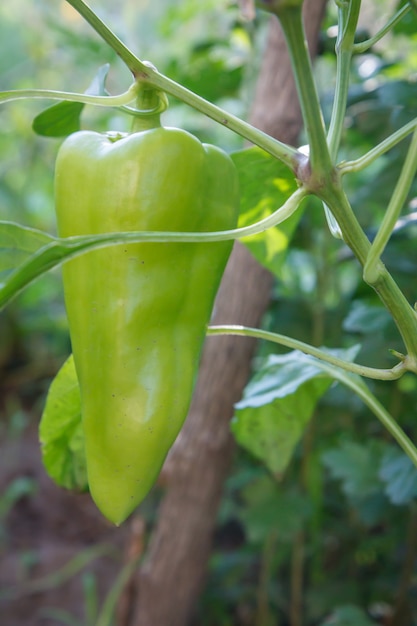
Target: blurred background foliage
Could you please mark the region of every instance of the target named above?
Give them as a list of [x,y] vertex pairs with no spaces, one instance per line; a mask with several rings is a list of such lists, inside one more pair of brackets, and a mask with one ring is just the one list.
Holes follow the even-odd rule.
[[[358,399],[339,385],[333,385],[320,401],[284,477],[273,476],[245,450],[238,450],[233,470],[225,488],[207,586],[195,622],[202,625],[304,626],[369,626],[377,624],[405,626],[417,624],[416,556],[417,552],[416,471]],[[172,78],[240,116],[247,117],[265,39],[266,19],[260,15],[253,24],[244,22],[235,3],[221,0],[175,1],[125,0],[122,4],[101,0],[96,10],[140,57],[147,59]],[[361,345],[357,361],[382,368],[393,364],[389,349],[402,350],[397,331],[374,293],[362,283],[360,268],[348,250],[329,235],[320,203],[311,202],[305,211],[275,285],[271,307],[264,321],[265,328],[333,349]],[[111,63],[107,88],[113,93],[124,91],[131,78],[115,56],[63,0],[17,0],[0,4],[0,90],[32,87],[84,91],[101,65]],[[38,421],[48,384],[70,349],[58,271],[51,272],[25,291],[0,315],[0,431],[4,445]],[[411,13],[381,43],[355,58],[341,158],[357,157],[417,114],[417,19]],[[47,103],[22,101],[0,107],[0,217],[54,232],[53,191],[53,163],[60,141],[36,137],[31,128],[32,119]],[[407,147],[405,141],[369,168],[345,180],[356,214],[372,239],[387,205]],[[412,303],[416,298],[417,256],[417,196],[414,188],[383,259]],[[373,390],[412,439],[416,442],[417,379],[410,374],[395,383],[370,383]],[[239,138],[174,100],[164,122],[185,128],[231,151],[243,146]],[[316,73],[325,115],[329,115],[334,85],[335,8],[330,4],[323,28]],[[380,0],[363,0],[360,38],[373,34],[394,11],[396,3]],[[127,129],[130,120],[114,111],[86,107],[82,125],[96,129]],[[20,482],[2,485],[0,527],[19,498],[32,496],[34,484],[25,475]],[[253,368],[260,369],[269,354],[286,352],[266,344],[260,346]],[[142,509],[152,519],[153,498]]]

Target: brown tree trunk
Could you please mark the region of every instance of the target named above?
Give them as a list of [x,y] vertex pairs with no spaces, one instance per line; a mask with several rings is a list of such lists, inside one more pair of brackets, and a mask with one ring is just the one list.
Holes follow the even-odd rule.
[[[167,485],[166,493],[160,507],[158,522],[151,539],[147,555],[133,586],[133,615],[125,621],[132,626],[186,626],[203,586],[207,563],[211,548],[212,536],[224,481],[229,471],[234,448],[229,426],[234,404],[240,397],[249,375],[255,345],[252,340],[236,337],[209,337],[205,346],[194,398],[187,421],[171,452],[163,472]],[[286,49],[281,30],[276,20],[272,19],[264,58],[261,69],[250,119],[251,123],[273,136],[293,145],[296,141],[301,127],[300,113]],[[236,244],[222,282],[216,303],[213,324],[233,324],[257,326],[269,304],[272,276],[258,264],[242,245]],[[326,0],[305,0],[305,20],[311,49],[314,54]]]

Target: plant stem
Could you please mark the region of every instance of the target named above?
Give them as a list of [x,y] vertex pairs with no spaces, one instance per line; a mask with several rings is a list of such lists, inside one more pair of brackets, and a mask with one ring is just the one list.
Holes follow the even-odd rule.
[[[402,292],[383,264],[380,262],[377,281],[368,283],[376,292],[385,306],[391,314],[404,342],[407,351],[408,369],[417,373],[417,313],[410,305]],[[364,267],[366,263],[371,245],[353,212],[344,190],[337,184],[329,184],[321,191],[321,196],[334,215],[341,229],[344,240]]]
[[379,144],[364,155],[354,160],[340,163],[338,166],[338,170],[341,175],[361,171],[371,164],[378,158],[391,149],[413,132],[417,127],[417,118],[408,123],[388,137]]
[[409,438],[393,418],[372,393],[362,380],[355,377],[337,368],[333,368],[326,363],[319,361],[316,366],[324,371],[328,372],[329,375],[354,391],[363,401],[368,408],[374,413],[381,423],[397,442],[413,463],[417,468],[417,449]]
[[329,152],[327,146],[325,127],[316,87],[313,76],[313,71],[305,34],[302,17],[302,6],[286,6],[276,13],[280,21],[286,39],[301,107],[306,133],[308,138],[311,169],[314,175],[320,178],[323,172],[328,172],[332,167]]
[[377,283],[379,278],[379,261],[389,240],[395,225],[400,214],[409,192],[415,176],[417,168],[417,130],[415,130],[412,139],[403,167],[382,222],[368,254],[364,269],[364,279],[368,284]]
[[297,150],[273,138],[213,104],[177,83],[164,76],[149,64],[141,61],[126,47],[110,29],[91,9],[83,0],[66,0],[72,7],[77,10],[99,35],[106,41],[125,63],[137,80],[158,88],[186,103],[215,121],[228,128],[280,160],[293,170],[297,168],[300,156]]
[[116,53],[124,62],[132,73],[135,78],[142,72],[146,72],[147,68],[145,64],[138,59],[129,49],[94,12],[83,0],[66,0],[93,28],[100,36],[103,40],[107,42]]
[[149,75],[147,80],[149,84],[161,89],[209,117],[220,124],[228,128],[250,142],[260,147],[295,171],[302,156],[296,149],[273,138],[267,134],[257,129],[248,123],[218,107],[179,84],[165,76],[153,70]]
[[353,0],[348,4],[342,4],[339,8],[339,17],[338,36],[336,44],[337,63],[336,68],[336,81],[335,94],[328,136],[327,140],[331,157],[334,161],[336,159],[339,147],[344,124],[348,93],[353,43],[359,14],[360,4],[360,0]]
[[128,90],[119,95],[113,96],[106,96],[90,95],[86,93],[76,93],[53,90],[32,89],[22,90],[15,90],[0,92],[0,103],[4,103],[21,99],[33,98],[40,99],[47,99],[65,101],[70,101],[101,106],[116,107],[131,103],[136,97],[138,87],[136,83],[133,83]]
[[[390,370],[377,370],[344,361],[325,352],[296,340],[270,332],[241,326],[210,326],[208,330],[208,335],[232,334],[261,339],[284,345],[291,348],[300,350],[309,357],[314,357],[314,365],[355,392],[375,415],[417,467],[417,449],[395,420],[381,404],[369,389],[361,378],[354,374],[382,380],[392,380],[399,377],[406,369],[404,361]],[[379,371],[381,376],[377,375]]]
[[298,340],[279,334],[254,328],[235,325],[217,325],[208,327],[207,335],[219,335],[228,334],[244,336],[268,341],[282,345],[291,349],[298,350],[308,355],[325,362],[334,367],[338,367],[348,372],[372,379],[385,380],[394,380],[400,378],[405,372],[407,368],[403,361],[390,369],[383,369],[373,368],[346,361],[330,354],[321,349],[317,348]]
[[365,41],[354,44],[353,49],[353,53],[361,53],[365,52],[384,37],[411,9],[411,7],[409,4],[405,4],[386,24],[383,28],[382,28],[372,37]]
[[91,249],[113,245],[143,242],[159,242],[163,243],[176,242],[215,242],[241,238],[261,232],[285,220],[295,212],[308,192],[301,188],[295,191],[286,202],[271,215],[255,224],[231,230],[212,232],[160,232],[156,231],[116,233],[108,233],[94,236],[86,235],[61,239],[53,237],[48,237],[48,243],[40,247],[27,259],[15,268],[0,285],[0,310],[25,287],[45,272],[73,257],[81,254]]
[[[337,44],[339,58],[338,69],[338,83],[328,140],[325,136],[325,131],[304,35],[300,6],[276,3],[272,9],[280,20],[286,37],[310,145],[310,167],[298,172],[299,177],[310,191],[318,196],[332,213],[340,229],[343,238],[363,266],[366,264],[371,245],[354,214],[341,184],[338,172],[334,170],[332,160],[338,152],[346,106],[351,54],[360,7],[360,0],[339,1],[339,27],[340,37]],[[385,267],[381,263],[378,267],[377,281],[369,283],[375,290],[386,307],[391,313],[407,349],[407,368],[417,373],[417,315]],[[330,146],[329,154],[327,140]]]
[[165,93],[154,89],[155,88],[138,88],[136,100],[136,109],[142,112],[134,117],[131,129],[131,133],[140,132],[161,126],[160,118],[163,111],[165,111],[168,106],[168,101]]

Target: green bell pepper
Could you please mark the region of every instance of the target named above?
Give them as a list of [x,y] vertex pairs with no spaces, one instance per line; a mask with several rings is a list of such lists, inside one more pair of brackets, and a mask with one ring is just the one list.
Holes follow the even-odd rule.
[[[125,520],[146,495],[156,480],[164,460],[186,417],[195,381],[201,351],[214,300],[232,245],[231,240],[222,242],[176,243],[132,243],[92,250],[65,263],[63,267],[64,292],[72,346],[80,390],[89,486],[92,497],[103,514],[116,525]],[[58,233],[62,237],[124,231],[217,231],[236,227],[238,215],[238,177],[232,160],[218,148],[202,144],[192,135],[181,130],[159,126],[128,135],[103,134],[87,131],[76,132],[65,140],[58,153],[55,178]]]

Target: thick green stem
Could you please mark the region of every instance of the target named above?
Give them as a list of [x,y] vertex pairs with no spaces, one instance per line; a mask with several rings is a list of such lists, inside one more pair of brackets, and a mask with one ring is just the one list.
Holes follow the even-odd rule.
[[298,168],[298,164],[302,156],[296,149],[277,140],[217,106],[211,103],[165,76],[153,70],[148,77],[148,83],[163,90],[168,94],[173,96],[209,117],[220,124],[228,128],[242,137],[265,150],[268,153],[280,160],[294,171]]
[[[377,281],[368,283],[376,292],[392,316],[405,344],[408,355],[408,368],[417,374],[417,314],[408,302],[396,283],[383,264],[381,262],[379,270]],[[351,249],[364,268],[371,248],[371,244],[361,227],[354,214],[344,191],[338,184],[328,184],[321,192],[321,197],[330,209],[338,222],[345,242]]]
[[141,112],[134,117],[132,125],[132,132],[139,132],[150,129],[160,127],[161,123],[160,117],[162,112],[168,107],[168,101],[165,93],[139,84],[136,102],[136,109]]
[[67,0],[68,3],[93,27],[103,40],[107,42],[110,46],[124,62],[132,73],[135,78],[142,72],[147,70],[146,65],[138,59],[108,27],[104,23],[83,0]]
[[316,87],[302,19],[302,13],[301,6],[285,6],[276,13],[280,21],[287,43],[295,80],[299,97],[302,115],[308,140],[311,169],[315,177],[321,177],[323,172],[328,172],[332,166],[327,145],[325,126]]

